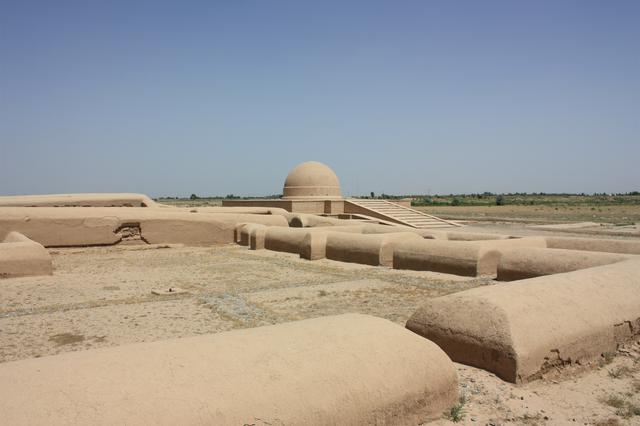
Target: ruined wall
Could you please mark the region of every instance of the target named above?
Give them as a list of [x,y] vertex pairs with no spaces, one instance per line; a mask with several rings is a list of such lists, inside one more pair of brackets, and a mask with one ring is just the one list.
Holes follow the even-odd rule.
[[158,207],[154,200],[143,194],[125,193],[85,193],[81,194],[61,194],[39,195],[5,196],[0,196],[0,207]]
[[11,386],[0,386],[0,409],[3,424],[16,426],[40,424],[55,425],[143,425],[246,425],[250,424],[309,425],[415,425],[440,415],[457,399],[457,375],[453,363],[436,345],[387,320],[363,315],[347,314],[250,329],[179,339],[76,352],[0,364],[0,382]]
[[496,275],[498,263],[503,252],[508,249],[521,246],[532,247],[547,247],[544,238],[538,237],[526,237],[528,238],[498,240],[476,241],[456,241],[423,239],[419,241],[413,241],[401,244],[397,247],[394,254],[393,265],[394,269],[404,269],[430,271],[446,273],[465,276]]
[[615,351],[618,343],[640,334],[640,259],[634,258],[617,263],[570,272],[477,288],[428,300],[421,306],[407,322],[407,328],[435,342],[455,361],[485,369],[508,381],[520,382],[536,379],[547,370],[567,364],[579,363],[583,365],[598,359],[603,353]]
[[287,217],[289,221],[289,226],[297,228],[321,227],[332,226],[349,226],[363,222],[336,218],[303,213],[289,213]]
[[572,250],[525,247],[511,249],[503,252],[497,267],[497,281],[511,281],[541,276],[574,271],[587,268],[615,263],[632,257],[632,255]]
[[0,243],[0,278],[8,278],[24,276],[51,275],[53,271],[52,259],[48,251],[41,245],[16,232],[9,232]]
[[35,207],[31,208],[3,207],[0,210],[0,236],[12,231],[17,231],[47,247],[62,246],[80,246],[116,244],[124,239],[137,239],[146,243],[181,243],[193,245],[204,245],[234,242],[234,234],[236,223],[260,223],[272,226],[288,226],[285,216],[273,215],[191,213],[177,209],[121,208],[67,208]]
[[[250,248],[254,250],[261,249],[299,254],[304,248],[306,236],[310,234],[317,235],[324,235],[328,232],[361,233],[363,228],[359,225],[349,226],[335,226],[308,228],[265,227],[259,227],[247,225],[244,229],[241,229],[241,235],[245,232],[249,234],[250,244]],[[250,241],[253,234],[253,245]]]
[[344,211],[344,204],[343,200],[315,199],[308,200],[298,199],[257,199],[253,200],[222,200],[223,207],[270,207],[281,208],[293,213],[316,214],[342,214]]
[[352,234],[337,232],[329,232],[326,237],[326,258],[339,261],[345,262],[365,264],[376,266],[383,266],[392,267],[394,252],[401,244],[411,241],[422,241],[421,237],[414,233],[406,232],[379,234]]
[[169,208],[185,210],[190,212],[213,213],[251,214],[274,215],[289,215],[290,213],[284,209],[273,207],[239,207],[193,207],[189,208],[171,207],[166,206]]

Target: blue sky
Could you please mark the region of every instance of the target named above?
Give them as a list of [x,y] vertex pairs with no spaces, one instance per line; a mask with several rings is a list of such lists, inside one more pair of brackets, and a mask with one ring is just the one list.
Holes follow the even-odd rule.
[[383,1],[323,2],[295,1],[161,2],[112,1],[0,2],[0,194],[79,192],[140,192],[155,196],[226,194],[256,195],[279,193],[288,170],[303,160],[327,162],[340,177],[345,194],[385,193],[532,192],[625,192],[640,189],[640,2],[636,1]]

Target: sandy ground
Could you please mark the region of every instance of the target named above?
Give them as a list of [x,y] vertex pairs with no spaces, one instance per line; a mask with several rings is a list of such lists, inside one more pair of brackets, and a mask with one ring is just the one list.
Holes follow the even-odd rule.
[[[7,279],[0,281],[0,362],[51,355],[64,352],[224,331],[347,312],[359,312],[383,317],[403,325],[424,299],[493,283],[489,278],[478,279],[426,272],[403,271],[324,260],[309,262],[290,254],[248,250],[244,247],[229,245],[217,247],[199,248],[176,246],[125,246],[61,249],[52,249],[55,271],[54,276]],[[611,359],[604,359],[600,369],[567,372],[532,383],[518,386],[503,382],[490,373],[458,364],[461,394],[465,395],[460,424],[531,424],[550,425],[573,424],[640,424],[640,411],[634,416],[634,407],[640,406],[640,344],[631,344]],[[152,295],[152,289],[166,290],[171,287],[182,288],[186,293],[164,296]],[[435,425],[453,424],[444,418]]]
[[416,209],[429,214],[451,219],[494,221],[499,220],[517,222],[544,223],[557,223],[575,221],[589,221],[622,225],[627,225],[640,222],[640,205],[567,205],[563,206],[535,205],[531,206],[521,205],[505,205],[503,206],[441,206],[415,207]]
[[[230,245],[204,248],[169,246],[124,246],[63,249],[52,250],[55,271],[53,276],[15,278],[0,281],[0,362],[50,355],[60,352],[193,335],[286,322],[301,319],[350,312],[360,312],[379,316],[403,324],[423,299],[466,289],[492,281],[425,272],[401,271],[324,260],[315,262],[304,261],[293,255],[268,251],[251,251],[242,246]],[[187,293],[165,296],[152,295],[152,289],[182,288]]]
[[625,227],[603,226],[604,225],[578,227],[559,225],[536,225],[513,222],[498,222],[468,221],[462,229],[466,232],[505,234],[522,237],[527,236],[555,236],[585,238],[623,239],[640,240],[640,225],[629,227]]

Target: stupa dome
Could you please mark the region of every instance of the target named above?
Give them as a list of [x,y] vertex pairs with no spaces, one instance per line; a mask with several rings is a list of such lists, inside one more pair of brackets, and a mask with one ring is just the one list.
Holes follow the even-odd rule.
[[285,181],[283,192],[283,198],[304,198],[331,199],[342,198],[339,180],[333,170],[323,163],[310,161],[300,164],[290,171]]

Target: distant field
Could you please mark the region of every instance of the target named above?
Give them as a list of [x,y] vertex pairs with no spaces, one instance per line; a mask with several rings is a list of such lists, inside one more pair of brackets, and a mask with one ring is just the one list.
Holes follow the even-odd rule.
[[[427,196],[414,198],[414,209],[448,219],[547,223],[585,221],[626,225],[640,222],[640,195],[503,195],[504,206],[496,205],[496,195],[473,194],[475,195]],[[197,199],[181,198],[158,198],[159,203],[181,207],[222,206],[222,198],[201,198]]]
[[605,194],[592,195],[580,194],[507,194],[499,196],[494,194],[475,194],[440,196],[430,196],[416,197],[413,203],[415,209],[444,218],[464,220],[497,220],[527,222],[562,222],[587,221],[625,225],[640,222],[640,194],[635,192],[630,194],[609,195]]
[[500,195],[488,193],[480,194],[460,194],[425,196],[413,196],[413,206],[494,206],[501,203],[505,205],[529,205],[536,206],[540,205],[551,206],[599,206],[622,205],[640,206],[640,193],[634,192],[629,194],[619,194],[615,195],[599,194],[588,195],[586,194],[506,194]]
[[201,198],[197,199],[183,198],[159,198],[155,200],[159,203],[179,207],[188,207],[211,206],[222,206],[222,198]]
[[546,223],[584,221],[588,221],[600,223],[612,223],[620,225],[627,225],[640,222],[640,205],[607,205],[597,206],[579,205],[557,206],[535,205],[512,205],[494,206],[447,206],[413,207],[417,210],[447,219],[527,222]]

